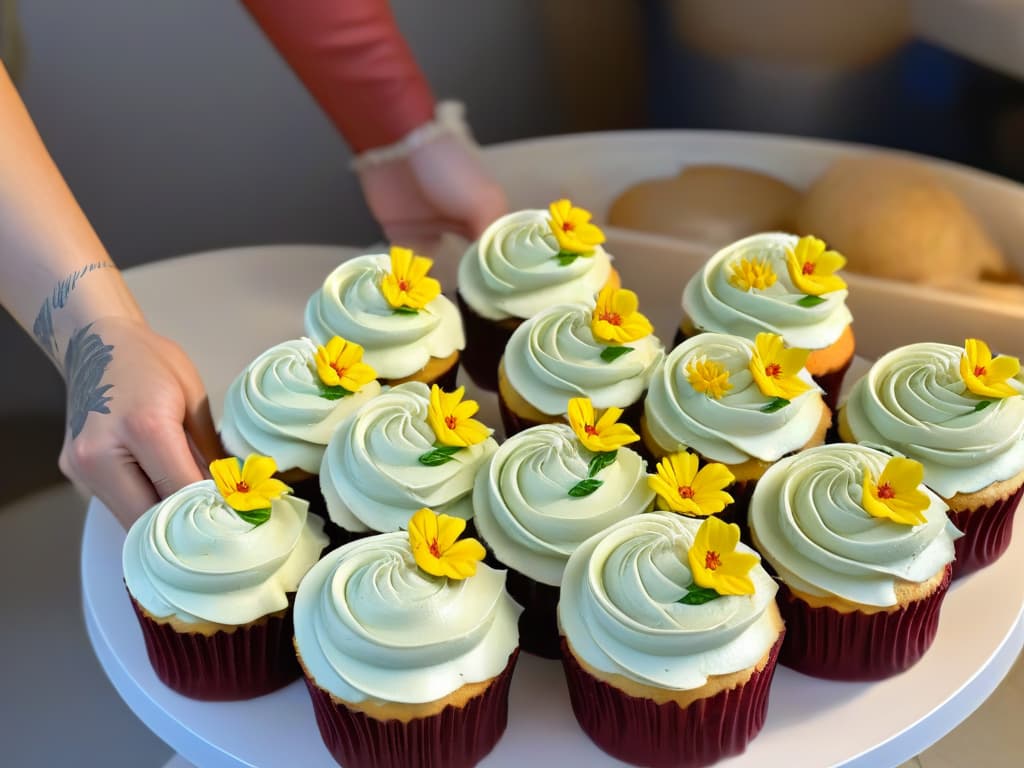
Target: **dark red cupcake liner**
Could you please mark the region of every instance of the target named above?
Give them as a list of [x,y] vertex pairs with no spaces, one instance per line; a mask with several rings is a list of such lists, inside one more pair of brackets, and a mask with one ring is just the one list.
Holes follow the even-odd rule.
[[953,564],[953,578],[956,579],[967,575],[996,561],[1007,550],[1012,536],[1014,515],[1024,493],[1024,483],[1009,498],[977,509],[955,512],[950,510],[948,514],[951,522],[966,535],[955,541],[956,559]]
[[793,595],[785,584],[780,584],[777,600],[787,628],[786,637],[779,659],[781,664],[808,675],[834,680],[863,681],[879,680],[899,673],[913,666],[931,646],[937,631],[941,605],[951,580],[952,567],[946,566],[944,578],[936,591],[928,597],[911,603],[896,611],[867,614],[859,612],[842,613],[829,607],[815,608]]
[[459,293],[456,293],[457,303],[462,316],[466,337],[466,347],[461,356],[462,365],[477,386],[493,392],[498,391],[498,367],[500,359],[515,328],[523,320],[499,321],[488,320],[474,311],[464,300]]
[[309,679],[305,679],[323,741],[335,760],[346,768],[471,768],[491,751],[506,729],[509,689],[519,650],[511,655],[504,671],[479,695],[469,700],[463,708],[448,706],[438,714],[405,722],[394,720],[382,721],[334,702],[329,694]]
[[[852,355],[841,367],[820,376],[811,375],[816,384],[824,390],[823,399],[825,403],[834,414],[836,410],[844,378],[852,363],[853,357]],[[830,432],[835,429],[835,422],[830,428]]]
[[507,569],[506,590],[523,609],[518,621],[520,648],[534,655],[550,659],[560,659],[560,641],[557,620],[557,609],[560,593],[559,587],[538,582],[529,577],[498,562],[497,567]]
[[564,637],[561,641],[562,657],[573,711],[582,729],[597,746],[613,757],[638,765],[654,768],[694,768],[710,765],[726,757],[741,754],[763,726],[766,715],[770,688],[782,639],[782,635],[771,650],[765,668],[755,672],[746,683],[682,707],[673,702],[658,705],[651,699],[633,697],[586,672],[572,654]]
[[[508,406],[504,398],[499,394],[498,400],[500,413],[506,438],[532,427],[552,422],[535,421],[517,414]],[[640,426],[640,421],[643,411],[643,400],[641,399],[623,409],[623,413],[619,420],[620,423],[624,423],[630,426],[639,434]],[[556,423],[563,423],[563,419],[558,419]],[[639,443],[626,446],[632,448]]]
[[159,679],[172,689],[189,698],[211,701],[241,700],[257,697],[278,689],[301,677],[301,672],[292,643],[293,628],[292,609],[294,594],[290,594],[288,609],[284,616],[277,616],[229,632],[221,631],[209,636],[198,633],[180,633],[168,624],[161,624],[146,616],[135,599],[131,598],[132,605],[141,626],[149,659]]
[[326,521],[329,521],[326,502],[320,487],[320,481],[317,474],[300,481],[287,483],[292,489],[292,495],[309,503],[309,511]]

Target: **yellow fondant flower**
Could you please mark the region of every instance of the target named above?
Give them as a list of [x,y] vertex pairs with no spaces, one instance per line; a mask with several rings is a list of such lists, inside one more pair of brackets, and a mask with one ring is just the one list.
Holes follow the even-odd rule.
[[794,248],[787,248],[786,255],[787,269],[791,279],[797,289],[808,295],[817,296],[846,288],[845,280],[833,273],[845,266],[847,260],[836,251],[827,250],[824,241],[812,236],[805,236],[800,239]]
[[1020,372],[1020,363],[1018,358],[1005,355],[1001,355],[993,359],[988,345],[983,341],[974,338],[965,340],[965,350],[960,362],[961,375],[970,392],[987,397],[1004,398],[1019,394],[1018,390],[1011,386],[1008,381]]
[[462,580],[475,574],[478,562],[484,559],[486,549],[475,539],[469,538],[458,541],[466,526],[465,520],[443,514],[438,515],[428,508],[421,508],[409,520],[408,531],[411,550],[417,564],[423,570],[432,576],[442,576],[455,580]]
[[761,392],[767,397],[791,400],[810,389],[810,385],[798,377],[799,372],[804,368],[810,351],[793,348],[784,348],[783,337],[769,333],[759,333],[755,340],[755,347],[749,365],[751,373]]
[[703,393],[712,398],[719,399],[733,387],[729,380],[730,375],[728,370],[721,363],[701,357],[690,360],[686,367],[689,382],[697,392]]
[[751,594],[756,590],[748,574],[759,561],[756,555],[735,551],[740,537],[739,527],[734,524],[728,524],[711,515],[702,523],[688,552],[688,559],[694,582],[701,587],[714,590],[722,595],[742,595]]
[[591,214],[585,209],[574,207],[569,199],[562,199],[550,204],[549,209],[551,216],[549,224],[562,252],[583,255],[590,254],[599,245],[605,241],[605,237],[600,228],[590,222]]
[[440,294],[440,284],[436,279],[426,276],[433,263],[429,258],[416,255],[409,249],[393,246],[390,251],[391,271],[383,277],[381,290],[389,305],[396,309],[420,310]]
[[653,333],[653,327],[647,318],[638,311],[638,297],[634,291],[607,286],[598,295],[591,322],[591,329],[595,338],[602,342],[618,344],[635,341]]
[[568,417],[570,425],[584,446],[589,450],[595,452],[605,452],[614,451],[627,444],[637,442],[640,438],[632,428],[625,424],[616,423],[624,409],[613,407],[609,408],[597,419],[590,398],[572,398],[568,404]]
[[238,512],[247,512],[271,508],[271,502],[290,490],[288,486],[272,477],[277,470],[274,458],[253,454],[247,457],[243,465],[235,458],[227,458],[214,461],[209,466],[210,473],[219,491],[228,505]]
[[463,400],[465,390],[464,386],[451,393],[445,392],[435,384],[431,386],[430,401],[428,408],[428,421],[435,434],[438,443],[448,446],[468,447],[480,443],[489,437],[492,431],[480,421],[471,418],[480,408],[475,400]]
[[359,345],[337,336],[333,336],[325,346],[318,346],[315,355],[315,362],[318,376],[323,384],[329,387],[341,387],[350,392],[358,392],[363,386],[376,378],[376,371],[369,365],[362,362],[363,348]]
[[664,458],[657,464],[657,474],[648,476],[649,487],[658,495],[660,503],[669,510],[690,515],[705,516],[716,514],[735,501],[724,489],[735,481],[733,474],[721,463],[708,463],[698,471],[699,461],[697,455],[689,452],[678,452]]
[[730,267],[731,274],[728,279],[730,284],[742,291],[750,291],[754,289],[763,290],[774,284],[777,280],[777,276],[768,262],[767,258],[760,259],[756,258],[743,258],[732,263]]
[[916,461],[901,457],[894,457],[889,460],[876,484],[870,471],[866,466],[864,472],[862,505],[871,516],[890,520],[903,525],[916,525],[928,521],[922,513],[930,504],[928,497],[919,487],[922,483],[924,472],[923,465]]

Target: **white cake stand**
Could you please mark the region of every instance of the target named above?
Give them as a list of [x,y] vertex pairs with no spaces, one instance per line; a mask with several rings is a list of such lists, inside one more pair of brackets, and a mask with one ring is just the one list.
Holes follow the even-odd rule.
[[[914,668],[890,680],[871,684],[829,682],[810,678],[780,667],[775,676],[766,726],[744,755],[719,763],[725,768],[744,766],[894,766],[929,747],[974,711],[1004,678],[1024,643],[1024,515],[1017,517],[1015,542],[999,562],[953,586],[946,598],[935,645]],[[318,735],[310,702],[301,681],[260,699],[236,703],[204,703],[181,697],[161,684],[148,663],[142,637],[123,586],[120,562],[124,531],[100,502],[92,501],[86,522],[82,550],[83,603],[87,629],[100,662],[126,703],[160,737],[196,766],[334,766]],[[127,277],[154,328],[180,341],[203,374],[216,412],[231,377],[265,347],[301,334],[303,302],[332,267],[356,251],[332,246],[272,246],[221,251],[179,258],[130,270]],[[508,731],[484,766],[620,765],[590,744],[573,718],[559,664],[522,655],[512,686]],[[695,248],[612,231],[609,244],[627,285],[635,288],[663,339],[670,340],[678,312],[678,294],[685,280],[707,254]],[[916,340],[902,327],[879,340],[871,309],[885,303],[887,287],[865,285],[852,296],[859,342],[870,348]],[[935,312],[936,296],[925,295],[902,305],[911,325],[938,336],[963,334],[964,313]],[[547,141],[500,149],[492,158],[514,201],[523,194],[515,179],[525,159],[550,146]],[[750,166],[780,139],[723,136],[733,163]],[[808,142],[800,173],[827,162],[841,146]],[[454,286],[454,261],[439,257],[437,269],[445,286]],[[483,395],[482,419],[499,424],[493,398]],[[658,134],[672,144],[672,163],[679,166],[679,135]],[[699,157],[705,157],[710,134],[697,134]],[[785,141],[787,151],[799,153],[794,142]],[[615,137],[582,137],[606,143]],[[1019,194],[1019,189],[1005,185],[1008,194]],[[590,180],[596,195],[606,194]]]

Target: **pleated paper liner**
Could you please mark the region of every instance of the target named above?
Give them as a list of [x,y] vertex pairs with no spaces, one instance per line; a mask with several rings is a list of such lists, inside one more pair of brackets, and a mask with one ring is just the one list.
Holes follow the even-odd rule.
[[747,683],[681,707],[673,701],[660,705],[651,699],[633,697],[586,672],[572,654],[564,638],[561,642],[562,656],[573,711],[582,729],[596,745],[611,756],[637,765],[655,768],[698,768],[741,753],[762,728],[766,717],[769,691],[782,641],[782,635],[771,650],[765,668],[755,671]]
[[346,768],[472,768],[491,751],[506,729],[509,688],[518,654],[515,650],[503,672],[479,695],[470,699],[463,708],[448,706],[438,714],[405,722],[394,720],[381,721],[333,701],[329,693],[321,689],[307,677],[305,681],[312,701],[317,723],[324,743],[336,761]]
[[535,655],[550,659],[560,659],[560,642],[557,621],[557,606],[560,594],[560,588],[539,582],[496,561],[495,567],[507,569],[506,589],[515,601],[524,608],[519,618],[518,624],[521,649]]
[[949,517],[957,528],[966,535],[955,541],[956,559],[953,564],[953,578],[956,579],[967,575],[996,561],[1008,548],[1012,536],[1014,515],[1024,493],[1024,484],[1009,498],[981,508],[956,512],[949,510]]
[[[845,376],[852,363],[854,355],[852,355],[845,363],[833,371],[817,376],[812,374],[812,378],[818,386],[824,390],[823,399],[826,404],[833,413],[835,412]],[[677,346],[689,337],[679,327],[674,335],[673,347]],[[838,440],[827,439],[827,442],[838,442]]]
[[859,612],[842,613],[829,607],[814,608],[793,595],[781,582],[777,600],[786,626],[786,637],[779,659],[780,663],[805,674],[826,679],[853,681],[869,681],[883,679],[899,673],[913,666],[931,646],[937,631],[941,605],[951,579],[951,566],[946,566],[945,577],[933,594],[895,611],[868,614]]
[[457,303],[462,316],[466,337],[466,349],[462,352],[461,359],[463,367],[478,387],[494,392],[498,391],[498,367],[500,359],[511,336],[522,320],[517,318],[510,318],[500,321],[489,320],[478,314],[465,302],[461,295],[457,293]]
[[180,633],[169,625],[159,623],[145,615],[136,601],[131,597],[132,605],[141,626],[149,659],[159,679],[172,689],[189,698],[211,701],[250,699],[272,692],[296,680],[301,674],[292,643],[293,628],[292,609],[294,594],[290,594],[288,607],[283,616],[265,617],[249,625],[242,626],[231,632],[221,631],[209,636],[198,633]]
[[[547,423],[568,423],[565,419],[554,417],[552,421],[546,422],[536,421],[520,415],[510,408],[503,397],[499,394],[498,400],[500,413],[506,437],[510,437],[529,428]],[[639,433],[640,427],[640,419],[643,412],[643,398],[625,408],[618,422],[627,424]],[[625,447],[633,448],[640,443],[635,443]]]

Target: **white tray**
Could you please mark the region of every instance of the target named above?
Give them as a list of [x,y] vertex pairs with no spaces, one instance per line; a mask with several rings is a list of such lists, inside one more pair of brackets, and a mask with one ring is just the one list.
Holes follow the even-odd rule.
[[[916,667],[895,678],[876,684],[838,683],[812,679],[780,667],[775,677],[766,727],[743,756],[721,762],[723,768],[746,766],[894,766],[935,742],[972,712],[998,685],[1024,643],[1024,559],[1021,555],[1024,520],[1017,518],[1017,541],[998,563],[953,586],[946,600],[935,645]],[[141,634],[122,584],[120,554],[124,534],[107,510],[94,500],[86,522],[82,554],[83,601],[87,628],[100,661],[119,693],[142,720],[178,752],[198,766],[334,766],[319,737],[308,698],[301,682],[251,702],[205,703],[185,699],[160,684],[148,663]],[[269,344],[301,334],[302,305],[331,267],[354,251],[327,247],[280,246],[224,251],[176,259],[131,270],[127,277],[154,327],[180,341],[204,375],[216,411],[231,377]],[[585,739],[572,715],[559,664],[522,655],[512,686],[509,729],[484,766],[618,765]],[[685,277],[701,256],[680,246],[653,245],[615,235],[610,244],[628,283],[637,288],[661,335],[670,341],[678,313],[676,301]],[[886,339],[873,339],[864,318],[858,320],[859,344],[884,348]],[[493,397],[481,398],[485,420],[498,423]],[[931,320],[937,332],[949,317],[937,314]]]

